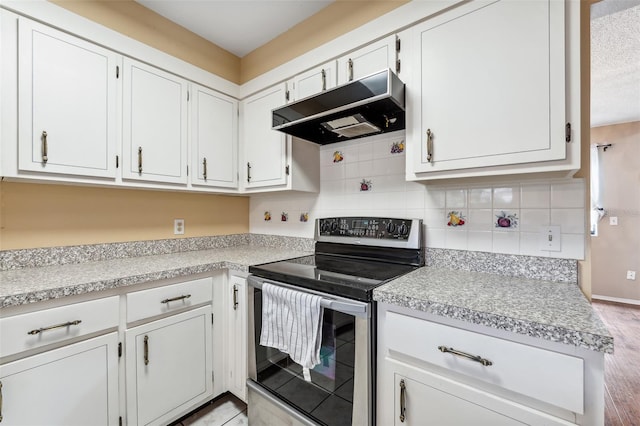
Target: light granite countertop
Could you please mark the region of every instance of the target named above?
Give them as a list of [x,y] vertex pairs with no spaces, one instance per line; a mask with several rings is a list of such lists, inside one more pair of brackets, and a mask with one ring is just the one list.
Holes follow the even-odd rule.
[[576,346],[599,352],[613,353],[613,338],[576,284],[545,281],[525,278],[517,278],[478,272],[456,271],[431,267],[423,267],[377,288],[374,292],[374,299],[380,302],[404,307],[437,315],[547,340]]
[[307,251],[250,245],[241,245],[232,247],[117,259],[71,264],[9,270],[0,272],[0,308],[15,306],[73,295],[77,295],[153,281],[224,269],[247,272],[249,266],[269,262],[313,254]]

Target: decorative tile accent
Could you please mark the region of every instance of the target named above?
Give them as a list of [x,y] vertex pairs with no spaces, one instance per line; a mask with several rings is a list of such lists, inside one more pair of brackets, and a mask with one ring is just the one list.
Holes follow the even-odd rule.
[[460,211],[451,211],[447,213],[447,226],[453,227],[464,226],[466,222],[466,219]]
[[265,211],[264,214],[264,220],[267,221],[271,221],[271,213],[269,211]]
[[496,215],[496,219],[495,226],[497,228],[516,229],[518,226],[518,218],[516,212],[506,211],[502,211]]
[[309,218],[309,214],[307,213],[301,213],[300,218],[300,222],[308,222]]
[[281,221],[284,222],[288,221],[288,213],[284,212],[282,212],[281,215]]
[[396,154],[403,153],[405,148],[405,144],[404,140],[401,141],[392,143],[390,153],[392,154]]
[[360,191],[370,191],[372,188],[372,181],[370,180],[363,179],[360,183]]
[[333,162],[335,163],[339,163],[343,161],[344,160],[344,156],[342,152],[340,151],[334,151],[333,156]]

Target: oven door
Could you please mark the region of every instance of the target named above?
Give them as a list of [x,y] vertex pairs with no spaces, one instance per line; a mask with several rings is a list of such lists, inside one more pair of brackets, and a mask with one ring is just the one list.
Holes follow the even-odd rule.
[[[248,279],[249,289],[249,331],[249,402],[248,415],[250,425],[272,425],[279,421],[285,424],[297,424],[338,426],[345,425],[372,426],[374,419],[374,383],[375,377],[373,353],[374,343],[372,308],[370,304],[304,289],[287,284],[264,279],[251,275]],[[322,330],[321,363],[311,370],[311,382],[305,381],[301,366],[293,362],[288,355],[274,348],[259,345],[262,322],[262,286],[264,282],[323,296],[322,305],[324,309]]]

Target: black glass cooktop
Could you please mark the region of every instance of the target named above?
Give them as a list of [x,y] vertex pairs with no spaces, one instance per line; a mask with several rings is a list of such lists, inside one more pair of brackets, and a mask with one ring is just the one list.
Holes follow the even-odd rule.
[[373,289],[384,283],[414,270],[417,266],[392,263],[376,260],[362,260],[330,255],[316,254],[287,260],[252,266],[249,267],[249,272],[260,277],[326,293],[355,299],[367,302],[371,301]]

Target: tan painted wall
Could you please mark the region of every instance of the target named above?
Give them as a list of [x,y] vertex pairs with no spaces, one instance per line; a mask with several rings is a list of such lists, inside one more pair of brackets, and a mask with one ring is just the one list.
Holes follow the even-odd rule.
[[[607,215],[598,223],[598,237],[591,237],[592,273],[592,287],[594,295],[630,299],[640,302],[640,122],[629,123],[599,127],[591,129],[591,144],[610,143],[614,145],[605,152],[601,153],[600,169],[602,174],[602,184],[601,193],[604,207],[608,216],[618,216],[618,226],[611,226]],[[626,280],[626,270],[635,270],[637,274],[636,281]]]
[[241,61],[241,74],[240,81],[244,83],[275,67],[287,62],[308,51],[318,47],[374,19],[379,17],[408,2],[408,0],[377,1],[363,0],[359,1],[347,0],[337,0],[311,17],[293,27],[289,30],[268,43],[247,54]]
[[49,0],[49,1],[75,13],[185,61],[235,83],[239,83],[240,71],[240,59],[231,53],[191,32],[132,0],[103,1],[89,0]]
[[[58,185],[0,182],[0,249],[11,249],[143,240],[245,233],[249,231],[249,197],[241,197],[174,192],[85,187]],[[185,220],[185,236],[173,235],[173,221],[177,217]]]

